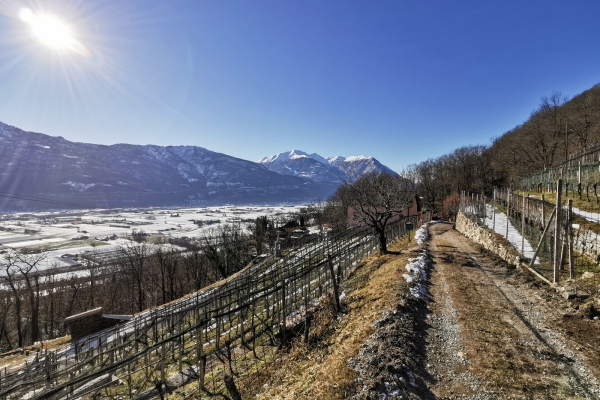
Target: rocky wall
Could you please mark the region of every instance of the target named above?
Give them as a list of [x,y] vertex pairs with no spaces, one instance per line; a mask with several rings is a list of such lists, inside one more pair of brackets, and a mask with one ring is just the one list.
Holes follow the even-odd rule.
[[455,226],[457,231],[458,231],[467,237],[498,256],[510,264],[516,266],[520,266],[521,260],[517,252],[512,245],[503,240],[499,240],[497,237],[495,238],[491,230],[482,227],[478,225],[473,221],[465,216],[463,213],[459,212],[457,216]]

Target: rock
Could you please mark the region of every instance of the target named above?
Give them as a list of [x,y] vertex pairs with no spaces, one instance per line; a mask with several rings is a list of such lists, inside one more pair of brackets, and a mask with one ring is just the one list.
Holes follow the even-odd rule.
[[594,273],[588,271],[584,272],[580,279],[589,279],[594,277],[595,275]]
[[568,300],[573,299],[577,296],[577,292],[576,289],[572,288],[564,288],[564,292],[562,294],[563,297]]
[[577,297],[581,299],[588,299],[591,295],[590,293],[584,292],[579,292],[578,294],[577,292]]
[[591,302],[581,306],[581,314],[586,318],[590,319],[594,319],[600,316],[600,312],[599,310],[595,308],[594,304]]

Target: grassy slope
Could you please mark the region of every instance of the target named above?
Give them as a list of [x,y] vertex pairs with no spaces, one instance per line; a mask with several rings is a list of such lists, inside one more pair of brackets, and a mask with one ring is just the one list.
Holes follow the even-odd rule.
[[[347,387],[355,377],[355,372],[348,368],[346,360],[357,355],[360,347],[374,331],[373,322],[379,319],[383,312],[392,308],[397,300],[395,294],[398,290],[409,254],[404,251],[408,246],[406,239],[394,243],[389,250],[402,253],[368,257],[351,274],[344,284],[344,291],[346,295],[343,314],[336,315],[330,307],[325,307],[314,322],[312,334],[308,344],[304,344],[299,339],[288,352],[284,353],[249,380],[254,384],[239,388],[243,398],[274,399],[336,399],[343,398]],[[414,238],[410,245],[415,245]]]

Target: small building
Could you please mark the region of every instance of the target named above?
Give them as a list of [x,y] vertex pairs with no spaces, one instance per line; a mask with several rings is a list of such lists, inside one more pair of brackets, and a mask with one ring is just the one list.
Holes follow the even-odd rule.
[[284,225],[276,229],[277,234],[278,232],[279,238],[286,238],[289,236],[291,236],[294,231],[300,228],[300,225],[296,222],[298,221],[291,221],[289,222],[288,222]]
[[102,307],[97,308],[67,317],[64,322],[65,326],[71,334],[71,339],[77,339],[82,337],[102,330],[118,324],[132,319],[133,317],[129,315],[102,314]]

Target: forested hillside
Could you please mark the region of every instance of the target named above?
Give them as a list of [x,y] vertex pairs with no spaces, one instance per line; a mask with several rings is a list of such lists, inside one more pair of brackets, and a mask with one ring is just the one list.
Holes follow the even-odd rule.
[[420,185],[420,191],[426,206],[435,209],[442,209],[445,200],[448,207],[452,202],[449,196],[462,191],[483,192],[490,194],[494,187],[500,186],[518,188],[520,176],[527,175],[549,167],[559,165],[576,156],[600,145],[600,84],[570,99],[558,91],[543,97],[527,121],[493,140],[491,144],[461,147],[450,153],[437,158],[427,160],[415,166],[416,178]]

